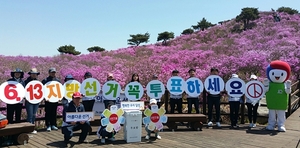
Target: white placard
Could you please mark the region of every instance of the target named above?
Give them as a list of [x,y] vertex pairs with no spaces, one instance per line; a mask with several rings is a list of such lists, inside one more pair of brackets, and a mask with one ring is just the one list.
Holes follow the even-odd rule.
[[174,76],[170,78],[167,82],[167,88],[171,94],[175,95],[179,95],[183,93],[184,91],[184,90],[186,83],[183,78],[182,78],[178,76]]
[[60,101],[63,97],[65,93],[65,90],[63,86],[60,82],[54,81],[51,81],[47,82],[44,86],[44,96],[45,100],[46,100],[53,103]]
[[66,122],[73,122],[88,121],[93,121],[94,119],[94,112],[66,112]]
[[144,101],[138,101],[136,102],[121,102],[121,107],[124,111],[127,110],[144,110]]
[[217,94],[221,94],[219,93],[224,90],[225,85],[224,81],[220,76],[216,75],[209,75],[211,76],[207,77],[204,83],[205,88],[207,92],[211,92],[209,93],[215,95]]
[[70,101],[72,100],[72,96],[74,92],[79,92],[80,90],[81,85],[80,82],[79,82],[76,80],[67,80],[69,81],[65,82],[63,86],[64,86],[65,92],[64,97]]
[[146,87],[147,93],[147,94],[150,98],[159,99],[160,99],[165,92],[165,87],[163,83],[161,81],[157,80],[153,80],[149,82]]
[[144,93],[144,89],[142,85],[138,82],[129,82],[131,83],[127,84],[124,91],[126,98],[128,98],[128,100],[140,100],[142,97]]
[[16,104],[21,102],[25,96],[25,90],[22,84],[19,83],[15,81],[8,81],[3,83],[2,83],[0,87],[0,99],[4,102],[8,104]]
[[97,79],[93,78],[88,78],[84,80],[81,85],[80,89],[80,93],[85,95],[87,97],[94,97],[100,93],[101,89],[101,85],[99,81]]
[[44,98],[44,86],[40,81],[34,80],[32,81],[31,81],[26,85],[25,90],[25,96],[26,100],[32,104],[37,104],[41,102]]
[[251,100],[258,100],[264,96],[265,95],[264,92],[264,85],[259,81],[248,81],[250,82],[246,83],[246,89],[245,96]]
[[116,100],[116,98],[120,96],[121,91],[121,87],[119,83],[115,81],[107,81],[103,86],[102,90],[103,92],[102,94],[105,98],[105,100]]
[[232,78],[230,79],[226,82],[225,89],[226,90],[228,95],[232,97],[240,97],[244,95],[246,90],[246,85],[244,81],[242,79],[238,78]]
[[204,88],[203,82],[198,78],[194,77],[192,77],[187,80],[186,81],[185,89],[184,89],[187,94],[191,97],[198,97],[200,95]]

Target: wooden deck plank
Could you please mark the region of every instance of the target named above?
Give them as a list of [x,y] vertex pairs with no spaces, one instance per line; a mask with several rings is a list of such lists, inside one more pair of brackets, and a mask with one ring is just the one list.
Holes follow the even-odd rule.
[[[78,145],[75,144],[74,147],[98,147],[98,146],[110,148],[115,147],[133,148],[146,147],[150,146],[154,148],[157,147],[161,148],[174,147],[198,148],[205,147],[213,147],[217,148],[228,147],[266,148],[270,147],[279,148],[284,147],[288,147],[295,148],[300,138],[300,123],[300,108],[295,112],[287,119],[286,124],[287,132],[268,131],[264,130],[265,126],[258,125],[257,127],[252,129],[248,129],[248,124],[240,125],[240,129],[230,129],[228,125],[223,124],[221,128],[203,128],[203,131],[195,131],[189,130],[184,126],[179,126],[177,131],[173,132],[166,129],[162,132],[160,134],[162,138],[161,140],[156,140],[152,137],[149,141],[144,139],[146,133],[143,127],[142,132],[142,142],[138,143],[131,143],[127,144],[123,139],[123,129],[116,135],[116,141],[113,143],[108,142],[108,143],[104,145],[100,144],[100,139],[94,134],[88,136],[87,139],[90,142]],[[30,138],[29,142],[25,147],[60,147],[63,143],[63,136],[60,129],[57,131],[46,132],[45,130],[41,130],[36,134],[30,134]],[[74,144],[78,139],[78,132],[75,132],[74,136],[71,140]],[[99,128],[97,126],[93,126],[93,131],[95,131]],[[11,146],[14,147],[23,147],[25,146]]]

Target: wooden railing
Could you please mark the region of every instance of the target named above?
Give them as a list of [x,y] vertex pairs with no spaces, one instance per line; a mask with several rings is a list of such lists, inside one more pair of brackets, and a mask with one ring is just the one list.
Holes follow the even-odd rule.
[[[300,89],[299,91],[300,86],[299,79],[298,81],[292,84],[292,92],[289,96],[288,107],[286,114],[287,118],[289,116],[296,110],[300,107],[300,97],[299,99],[300,93]],[[169,113],[169,93],[166,88],[166,91],[163,98],[162,99],[162,103],[164,104],[166,112]],[[200,102],[199,103],[202,107],[202,113],[206,115],[207,115],[207,100],[206,95],[203,95]],[[245,104],[241,104],[240,114],[241,118],[241,124],[244,124],[245,120],[245,116],[247,116],[247,114],[245,112]],[[44,111],[43,109],[45,106],[42,102],[39,106],[40,111]],[[36,120],[37,121],[45,120],[45,117],[37,117]],[[229,103],[227,102],[221,102],[220,105],[229,105]],[[6,110],[6,107],[0,107],[0,111]],[[229,115],[229,113],[223,113],[221,111],[221,115]],[[61,115],[57,115],[57,118],[62,118],[62,116]],[[149,101],[145,101],[145,105],[148,105]],[[26,122],[26,119],[22,119],[22,122]],[[294,97],[296,97],[295,101],[291,99]],[[62,106],[61,102],[60,104],[59,102],[58,106]],[[266,116],[257,116],[260,117],[268,117]],[[204,94],[206,94],[205,89],[203,93]],[[183,102],[183,104],[187,104],[187,102]],[[267,106],[262,104],[261,106]],[[25,106],[23,106],[23,109],[25,109]],[[215,115],[215,113],[212,114]]]

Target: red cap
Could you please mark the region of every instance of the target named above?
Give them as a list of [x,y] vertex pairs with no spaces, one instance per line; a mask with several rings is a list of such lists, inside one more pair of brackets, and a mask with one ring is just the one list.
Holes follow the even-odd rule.
[[82,94],[79,92],[74,92],[73,94],[73,98],[82,98]]

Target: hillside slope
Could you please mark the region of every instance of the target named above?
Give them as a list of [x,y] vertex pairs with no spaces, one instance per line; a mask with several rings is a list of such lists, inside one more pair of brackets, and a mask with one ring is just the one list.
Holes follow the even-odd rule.
[[58,75],[63,79],[64,75],[70,74],[74,75],[76,79],[82,80],[85,71],[89,71],[104,84],[107,72],[113,72],[118,82],[124,86],[131,78],[132,73],[139,73],[143,84],[147,84],[150,79],[152,74],[158,74],[161,80],[165,83],[170,76],[170,72],[174,69],[178,69],[182,77],[186,78],[188,69],[192,67],[196,69],[197,76],[204,80],[209,73],[210,67],[218,67],[222,76],[226,79],[233,73],[239,73],[243,78],[247,77],[251,73],[255,73],[262,77],[265,75],[265,68],[270,61],[278,59],[284,60],[290,63],[294,74],[299,73],[300,43],[300,15],[290,15],[283,13],[280,14],[281,18],[281,22],[274,22],[271,12],[261,12],[258,20],[252,21],[257,25],[251,29],[238,33],[231,30],[241,27],[234,19],[222,25],[218,25],[210,28],[208,30],[196,32],[190,35],[184,35],[177,37],[170,42],[170,46],[151,45],[147,45],[139,47],[130,47],[102,53],[92,53],[85,55],[76,56],[70,55],[61,55],[52,57],[0,56],[1,67],[0,65],[0,83],[8,79],[12,69],[19,67],[28,72],[31,67],[36,67],[41,71],[40,80],[47,76],[48,68],[52,67],[56,67],[59,71]]

